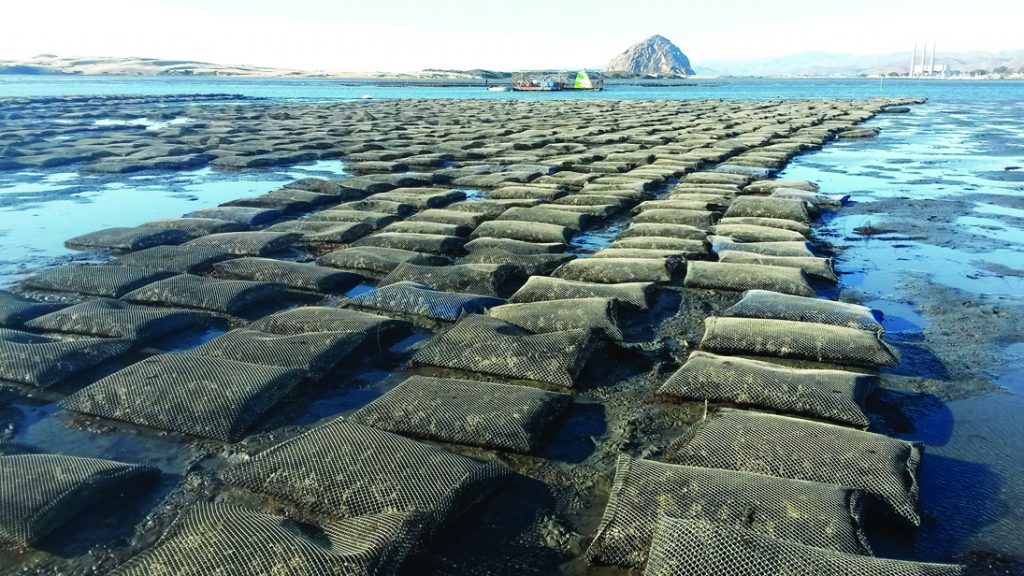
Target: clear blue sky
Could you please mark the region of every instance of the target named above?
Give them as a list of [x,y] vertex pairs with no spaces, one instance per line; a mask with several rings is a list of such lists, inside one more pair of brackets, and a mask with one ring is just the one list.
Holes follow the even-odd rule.
[[33,0],[15,0],[0,7],[0,59],[19,59],[46,52],[66,56],[143,56],[335,71],[410,71],[428,67],[516,69],[525,68],[603,66],[614,54],[652,34],[661,34],[678,44],[697,66],[703,59],[738,59],[777,56],[808,51],[863,53],[909,52],[915,38],[938,40],[939,51],[1004,50],[1024,48],[1020,27],[1024,13],[1021,0],[930,1],[864,0],[841,2],[830,0],[761,1],[721,0],[511,0],[500,2],[481,0]]

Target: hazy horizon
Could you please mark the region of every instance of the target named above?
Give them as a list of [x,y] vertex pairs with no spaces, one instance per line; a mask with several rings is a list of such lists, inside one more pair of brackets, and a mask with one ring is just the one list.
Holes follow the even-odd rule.
[[987,0],[966,6],[955,1],[888,3],[877,0],[863,0],[852,10],[825,3],[802,0],[787,2],[784,9],[753,2],[726,0],[711,6],[656,0],[626,8],[606,2],[573,0],[559,3],[520,0],[512,11],[481,3],[441,0],[428,4],[404,0],[363,3],[294,0],[286,5],[265,0],[208,3],[195,0],[132,2],[128,0],[104,0],[88,3],[59,0],[46,4],[5,6],[6,17],[0,25],[0,59],[21,60],[48,53],[64,57],[142,57],[192,60],[227,65],[248,65],[305,70],[346,71],[409,71],[427,68],[467,69],[484,68],[505,70],[551,68],[600,67],[621,50],[656,33],[676,43],[698,67],[702,61],[757,59],[816,52],[876,55],[911,51],[915,41],[937,41],[939,52],[998,52],[1022,49],[1014,18],[997,16],[1016,13],[1016,2]]

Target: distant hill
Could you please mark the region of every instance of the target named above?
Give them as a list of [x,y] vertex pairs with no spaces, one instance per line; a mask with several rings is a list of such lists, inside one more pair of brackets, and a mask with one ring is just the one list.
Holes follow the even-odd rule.
[[[909,51],[877,55],[859,55],[823,52],[809,52],[775,58],[735,60],[702,60],[696,68],[698,74],[712,76],[825,76],[851,76],[900,74],[904,76],[908,73],[911,55]],[[975,52],[961,53],[938,52],[935,57],[935,65],[947,65],[952,73],[984,70],[990,72],[1002,66],[1014,73],[1024,67],[1024,50],[998,53]]]
[[687,56],[674,44],[665,37],[658,35],[654,35],[641,42],[634,45],[612,59],[605,68],[605,74],[612,75],[651,76],[687,76],[695,74]]

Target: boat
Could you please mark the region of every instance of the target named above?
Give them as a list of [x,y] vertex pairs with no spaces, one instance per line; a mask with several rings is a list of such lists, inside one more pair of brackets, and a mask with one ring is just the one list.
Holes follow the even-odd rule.
[[491,86],[486,89],[490,92],[508,92],[512,89],[508,86]]
[[585,70],[579,70],[573,80],[561,75],[541,75],[521,73],[514,77],[511,89],[517,91],[550,92],[557,91],[598,91],[603,89],[603,82],[601,78],[593,76]]

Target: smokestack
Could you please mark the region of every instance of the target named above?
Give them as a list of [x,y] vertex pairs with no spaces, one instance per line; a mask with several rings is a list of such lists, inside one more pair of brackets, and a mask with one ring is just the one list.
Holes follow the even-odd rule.
[[909,70],[908,77],[914,77],[914,69],[916,65],[917,57],[917,41],[915,40],[911,61]]
[[937,41],[933,39],[933,44],[930,62],[929,65],[929,73],[934,75],[935,71],[935,54]]

